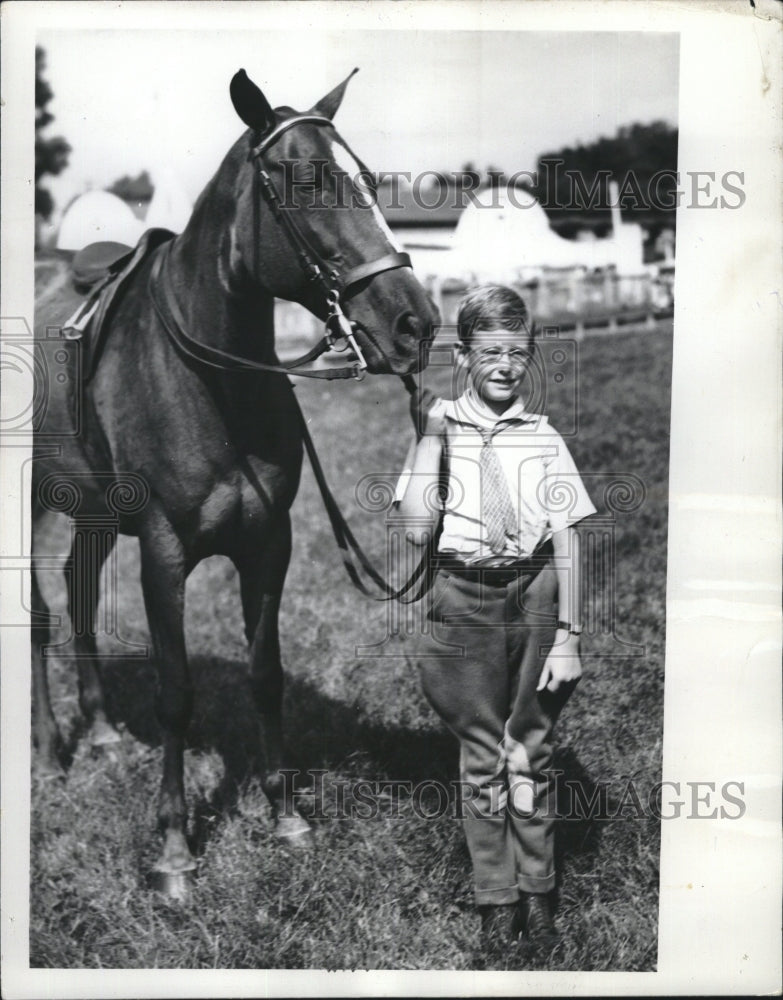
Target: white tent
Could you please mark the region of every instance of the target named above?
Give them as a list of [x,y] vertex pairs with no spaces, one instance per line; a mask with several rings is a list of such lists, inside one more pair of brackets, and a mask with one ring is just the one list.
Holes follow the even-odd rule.
[[99,241],[113,241],[134,246],[147,226],[138,219],[128,205],[117,196],[104,191],[89,191],[75,199],[66,210],[61,222],[56,245],[58,249],[78,250],[91,243]]
[[618,218],[614,219],[613,235],[605,239],[571,240],[562,238],[551,229],[544,208],[530,195],[521,191],[507,191],[501,188],[495,191],[488,189],[477,194],[476,201],[468,204],[460,216],[448,249],[421,247],[411,250],[414,266],[425,276],[460,278],[467,281],[478,280],[508,281],[549,268],[584,267],[588,270],[613,265],[619,274],[637,274],[643,271],[642,243],[643,233],[639,225],[621,223]]

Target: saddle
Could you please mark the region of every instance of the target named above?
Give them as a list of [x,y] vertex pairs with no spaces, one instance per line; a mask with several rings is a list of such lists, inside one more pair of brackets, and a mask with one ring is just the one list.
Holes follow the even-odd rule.
[[109,320],[120,300],[120,293],[127,287],[128,281],[144,260],[159,247],[173,238],[175,234],[169,230],[156,228],[148,230],[144,233],[135,248],[117,242],[105,241],[90,244],[77,252],[71,262],[71,277],[74,288],[84,299],[75,312],[62,326],[65,338],[82,340],[82,347],[84,382],[88,381],[93,377],[104,346],[109,327]]

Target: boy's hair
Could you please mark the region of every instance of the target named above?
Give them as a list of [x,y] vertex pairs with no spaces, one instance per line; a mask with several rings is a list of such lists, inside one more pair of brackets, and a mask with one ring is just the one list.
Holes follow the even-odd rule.
[[466,294],[459,306],[457,321],[459,339],[465,346],[469,346],[474,334],[479,331],[500,328],[512,331],[523,330],[527,332],[529,344],[532,348],[533,337],[528,308],[523,299],[510,287],[494,284],[485,284],[477,287]]

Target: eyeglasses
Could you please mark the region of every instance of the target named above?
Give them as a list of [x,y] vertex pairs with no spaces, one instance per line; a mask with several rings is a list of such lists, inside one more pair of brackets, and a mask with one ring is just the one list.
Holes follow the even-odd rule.
[[505,348],[499,345],[480,348],[473,348],[472,352],[480,361],[490,363],[498,363],[506,356],[510,364],[522,367],[528,364],[532,357],[532,352],[523,348]]

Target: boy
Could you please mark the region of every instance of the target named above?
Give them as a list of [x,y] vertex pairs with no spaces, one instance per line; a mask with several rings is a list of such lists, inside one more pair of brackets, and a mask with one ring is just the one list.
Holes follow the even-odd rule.
[[426,601],[429,626],[417,637],[410,658],[417,663],[425,696],[459,740],[464,828],[474,870],[475,896],[482,918],[482,937],[490,950],[501,950],[524,931],[532,941],[551,947],[556,940],[550,899],[555,883],[553,844],[555,785],[546,772],[552,762],[552,730],[558,714],[580,676],[579,635],[581,628],[578,536],[571,525],[595,511],[564,442],[544,416],[527,413],[518,394],[532,358],[533,344],[525,302],[511,289],[491,284],[471,291],[460,304],[454,362],[454,400],[439,400],[426,390],[412,399],[412,412],[419,436],[409,468],[401,479],[398,509],[415,546],[425,546],[438,533],[434,580]]

